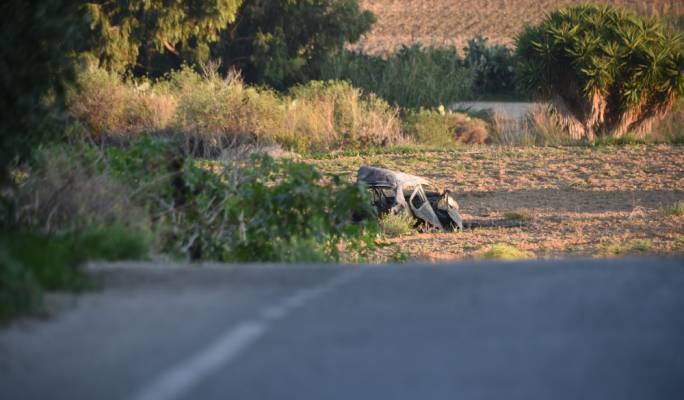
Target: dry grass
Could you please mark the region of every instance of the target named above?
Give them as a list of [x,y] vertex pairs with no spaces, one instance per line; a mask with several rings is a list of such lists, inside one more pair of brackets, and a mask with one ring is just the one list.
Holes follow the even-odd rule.
[[502,221],[513,211],[525,210],[522,214],[534,216],[532,220],[511,228],[483,228],[453,233],[414,234],[392,240],[413,258],[428,260],[472,259],[483,249],[497,243],[514,243],[517,249],[533,252],[539,258],[606,256],[606,246],[647,238],[652,243],[646,254],[684,254],[684,221],[682,216],[664,213],[662,208],[684,200],[684,147],[665,145],[639,145],[635,146],[585,147],[470,147],[461,149],[413,153],[407,152],[346,156],[322,160],[310,160],[325,171],[349,174],[350,180],[359,166],[365,164],[382,166],[428,177],[439,185],[454,189],[465,220]]
[[24,224],[45,233],[52,233],[95,226],[106,226],[116,224],[120,226],[143,227],[146,222],[143,211],[133,204],[129,196],[129,190],[92,166],[84,164],[81,158],[62,148],[56,148],[41,151],[37,165],[28,176],[19,183],[17,194],[17,217]]
[[[399,0],[361,0],[362,5],[376,14],[379,19],[371,33],[357,46],[368,53],[392,52],[400,46],[418,42],[427,45],[464,47],[467,41],[478,34],[487,37],[494,43],[511,45],[516,35],[524,25],[540,21],[546,13],[563,6],[586,3],[582,0],[423,0],[419,1]],[[647,14],[662,15],[684,13],[684,3],[679,0],[595,0],[594,3],[618,5]]]
[[367,95],[345,82],[314,82],[294,88],[289,95],[281,95],[270,90],[245,85],[237,74],[230,74],[225,80],[212,73],[201,76],[188,69],[174,72],[168,80],[155,83],[145,82],[130,82],[101,70],[90,69],[79,76],[80,87],[71,91],[68,97],[69,112],[83,127],[83,134],[96,141],[128,141],[144,134],[175,135],[185,140],[188,149],[194,154],[216,157],[223,149],[248,144],[267,145],[277,143],[286,148],[301,152],[397,145],[405,142],[396,108],[374,95]]

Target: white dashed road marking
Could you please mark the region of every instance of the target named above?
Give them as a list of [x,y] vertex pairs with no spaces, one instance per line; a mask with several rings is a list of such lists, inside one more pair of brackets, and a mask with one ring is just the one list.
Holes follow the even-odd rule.
[[317,287],[299,290],[292,295],[284,299],[278,304],[265,308],[260,314],[259,318],[254,321],[241,323],[227,331],[214,342],[194,355],[189,359],[172,368],[163,372],[160,376],[131,397],[130,400],[171,400],[180,398],[201,381],[212,373],[227,365],[232,361],[243,351],[267,332],[272,322],[285,317],[293,310],[351,280],[360,273],[360,269],[353,269],[340,274],[331,280]]

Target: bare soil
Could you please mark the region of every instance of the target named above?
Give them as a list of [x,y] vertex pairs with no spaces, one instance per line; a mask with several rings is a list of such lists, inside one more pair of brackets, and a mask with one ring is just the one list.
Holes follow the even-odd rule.
[[665,209],[678,201],[684,201],[684,146],[656,145],[637,146],[575,147],[551,148],[471,147],[460,150],[426,153],[356,156],[310,161],[326,172],[345,173],[352,181],[359,166],[366,164],[380,166],[427,177],[439,186],[449,188],[456,192],[464,219],[494,222],[515,220],[514,213],[529,218],[512,228],[481,228],[463,232],[415,234],[391,240],[412,258],[422,260],[447,260],[475,258],[493,244],[502,243],[533,252],[538,258],[555,258],[641,254],[684,255],[684,216],[671,215]]
[[[541,20],[546,13],[567,5],[584,3],[584,0],[422,0],[418,1],[404,0],[361,0],[362,6],[376,14],[378,21],[372,31],[359,43],[358,48],[369,53],[393,52],[398,46],[419,43],[424,45],[455,46],[461,50],[469,39],[477,35],[487,37],[494,43],[511,45],[515,37],[525,24],[535,23]],[[610,4],[617,5],[646,14],[660,16],[664,15],[684,13],[684,2],[680,0],[594,0],[593,3]]]

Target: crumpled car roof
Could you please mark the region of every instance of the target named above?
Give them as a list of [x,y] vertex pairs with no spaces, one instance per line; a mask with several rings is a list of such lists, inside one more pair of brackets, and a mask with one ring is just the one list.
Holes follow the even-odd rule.
[[369,186],[380,186],[394,188],[403,188],[408,186],[423,185],[433,186],[431,182],[422,177],[377,167],[365,166],[361,166],[357,173],[357,180],[366,182]]

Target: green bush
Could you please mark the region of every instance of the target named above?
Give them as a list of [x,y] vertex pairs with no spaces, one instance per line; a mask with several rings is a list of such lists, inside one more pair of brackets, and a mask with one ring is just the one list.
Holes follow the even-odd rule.
[[487,124],[482,120],[477,118],[473,118],[465,114],[450,111],[446,112],[443,107],[437,110],[422,110],[415,112],[409,112],[404,119],[406,133],[420,144],[435,146],[447,146],[457,144],[483,144],[488,136]]
[[[129,149],[107,149],[110,173],[118,179],[131,185],[131,191],[136,193],[135,200],[149,211],[159,251],[197,260],[240,261],[337,261],[342,256],[363,257],[375,248],[374,225],[367,223],[353,223],[353,215],[370,213],[370,201],[363,187],[344,183],[339,178],[322,176],[312,166],[284,160],[277,161],[265,156],[256,156],[248,160],[238,160],[210,169],[178,152],[178,148],[171,143],[148,138],[141,139]],[[345,254],[340,253],[340,246],[346,246]]]
[[528,27],[517,37],[517,55],[521,61],[518,68],[521,85],[531,92],[553,101],[563,116],[573,138],[592,140],[597,136],[619,137],[629,132],[643,136],[657,117],[662,115],[674,105],[678,96],[684,93],[684,49],[680,37],[667,34],[661,24],[611,6],[582,5],[553,12],[539,25]]
[[515,64],[513,53],[508,47],[500,45],[489,45],[486,38],[479,36],[467,41],[467,46],[464,50],[465,54],[464,64],[474,72],[473,85],[475,90],[479,93],[485,93],[490,95],[503,94],[513,95],[516,89],[515,74],[514,68]]
[[41,304],[42,298],[42,292],[32,273],[9,255],[4,247],[0,247],[0,322],[16,315],[22,314],[33,311]]
[[150,242],[149,233],[140,229],[134,229],[120,225],[115,224],[108,226],[92,226],[78,232],[72,233],[75,241],[79,247],[83,248],[85,253],[84,258],[88,260],[103,261],[143,260],[148,256],[150,249]]
[[326,79],[334,79],[349,80],[354,86],[376,94],[391,103],[405,108],[437,107],[473,97],[474,71],[466,67],[454,48],[436,48],[432,47],[422,48],[417,44],[410,47],[403,47],[396,53],[385,59],[380,57],[346,51],[335,58],[330,58],[329,62],[324,66],[322,76]]
[[34,311],[40,307],[44,290],[85,290],[93,285],[80,268],[86,261],[98,261],[141,260],[148,254],[148,245],[147,234],[117,225],[109,227],[95,226],[81,230],[58,234],[45,234],[15,231],[3,233],[0,237],[0,321],[13,316]]

